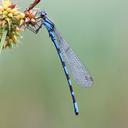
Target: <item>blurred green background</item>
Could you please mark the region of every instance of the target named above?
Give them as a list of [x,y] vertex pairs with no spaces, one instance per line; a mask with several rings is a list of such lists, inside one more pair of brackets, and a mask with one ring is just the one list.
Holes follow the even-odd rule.
[[[46,9],[50,18],[56,23],[57,27],[71,46],[81,59],[84,64],[86,64],[94,79],[94,85],[92,88],[86,89],[76,86],[75,80],[73,82],[77,100],[79,105],[80,113],[78,117],[74,115],[69,89],[60,63],[54,47],[48,35],[47,31],[43,28],[38,35],[35,35],[31,32],[27,30],[22,34],[23,38],[16,47],[12,49],[4,50],[0,56],[0,128],[80,128],[128,128],[128,100],[127,96],[128,88],[128,7],[127,9],[128,1],[124,0],[81,0],[77,1],[71,0],[47,0],[40,3],[38,7]],[[19,0],[15,0],[23,11],[32,1],[32,0],[25,1]]]

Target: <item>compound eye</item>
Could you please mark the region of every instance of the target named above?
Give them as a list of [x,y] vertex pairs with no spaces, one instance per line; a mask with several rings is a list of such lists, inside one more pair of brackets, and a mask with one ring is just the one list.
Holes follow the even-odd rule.
[[46,11],[42,10],[44,11],[41,11],[41,16],[43,16],[43,17],[47,15]]

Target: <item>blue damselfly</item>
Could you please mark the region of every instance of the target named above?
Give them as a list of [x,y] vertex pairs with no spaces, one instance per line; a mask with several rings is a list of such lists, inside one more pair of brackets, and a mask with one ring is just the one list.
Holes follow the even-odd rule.
[[[54,23],[47,17],[47,13],[44,11],[40,10],[39,9],[35,15],[36,19],[36,20],[34,24],[28,24],[26,27],[33,32],[37,34],[42,27],[44,26],[47,30],[52,41],[56,49],[62,65],[66,78],[67,79],[70,91],[73,103],[74,109],[75,114],[78,115],[79,113],[78,107],[74,93],[71,80],[70,77],[71,73],[74,77],[74,78],[78,84],[84,87],[91,87],[93,82],[93,80],[91,76],[88,72],[86,68],[81,62],[80,60],[75,53],[70,47],[69,45],[64,39],[61,34],[56,28]],[[32,5],[28,8],[30,12]]]

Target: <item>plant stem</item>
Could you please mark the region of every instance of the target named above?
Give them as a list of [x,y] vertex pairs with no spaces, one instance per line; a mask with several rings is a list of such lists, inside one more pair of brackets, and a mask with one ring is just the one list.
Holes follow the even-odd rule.
[[0,42],[0,54],[3,48],[3,44],[4,45],[7,34],[8,31],[7,30],[3,30],[3,34]]

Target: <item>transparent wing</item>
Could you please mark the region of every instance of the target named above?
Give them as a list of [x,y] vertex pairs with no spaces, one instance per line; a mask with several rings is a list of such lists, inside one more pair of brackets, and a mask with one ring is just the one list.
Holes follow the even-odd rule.
[[68,43],[64,40],[61,34],[58,30],[54,29],[56,30],[54,30],[57,37],[58,37],[58,41],[60,46],[60,48],[64,56],[65,61],[68,66],[69,70],[69,73],[70,71],[76,81],[78,85],[80,85],[84,87],[91,87],[91,86],[93,82],[93,80],[91,76],[88,72],[84,65],[80,62],[80,60],[75,53],[70,47]]

